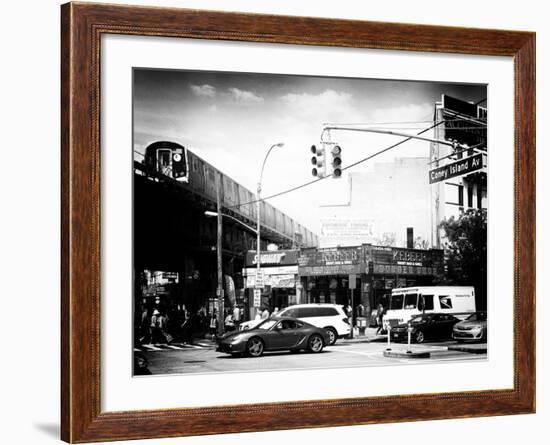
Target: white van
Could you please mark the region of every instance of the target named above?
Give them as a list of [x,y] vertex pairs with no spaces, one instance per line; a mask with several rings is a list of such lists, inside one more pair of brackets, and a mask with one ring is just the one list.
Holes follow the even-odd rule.
[[475,300],[475,292],[473,286],[419,286],[421,287],[399,288],[393,289],[389,305],[383,319],[384,324],[389,323],[392,327],[398,324],[407,322],[414,316],[425,313],[442,313],[451,314],[462,320],[476,311]]

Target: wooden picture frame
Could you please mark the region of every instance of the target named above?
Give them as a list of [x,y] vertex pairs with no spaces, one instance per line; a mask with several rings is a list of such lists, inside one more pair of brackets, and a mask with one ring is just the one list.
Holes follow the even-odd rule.
[[[61,287],[62,291],[61,436],[67,442],[85,442],[350,425],[389,422],[531,413],[535,412],[535,34],[528,32],[460,28],[313,18],[95,4],[68,3],[62,6],[61,89],[62,202]],[[100,402],[100,119],[100,38],[105,33],[260,42],[486,55],[511,56],[514,61],[515,124],[514,253],[514,309],[514,388],[509,390],[489,390],[470,392],[427,394],[257,404],[217,407],[121,412],[102,412]]]

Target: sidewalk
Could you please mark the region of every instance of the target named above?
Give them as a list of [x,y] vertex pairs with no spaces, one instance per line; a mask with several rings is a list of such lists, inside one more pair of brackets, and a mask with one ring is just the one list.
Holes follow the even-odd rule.
[[347,338],[343,338],[338,340],[337,342],[348,343],[367,343],[375,341],[376,342],[380,342],[386,340],[388,336],[384,335],[376,334],[377,329],[376,327],[372,328],[368,327],[370,328],[366,328],[364,335],[359,335],[353,339]]

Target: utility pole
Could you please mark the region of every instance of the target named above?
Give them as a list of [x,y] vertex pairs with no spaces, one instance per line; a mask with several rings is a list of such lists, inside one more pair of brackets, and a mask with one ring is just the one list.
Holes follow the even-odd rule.
[[263,288],[263,282],[261,287],[258,284],[258,280],[260,276],[261,272],[261,265],[260,256],[261,252],[260,248],[261,236],[260,238],[261,224],[260,212],[261,210],[261,199],[262,181],[264,169],[269,155],[274,148],[279,147],[283,147],[284,143],[281,142],[273,145],[270,147],[266,154],[262,164],[260,175],[257,187],[256,203],[257,215],[257,225],[256,229],[257,233],[257,260],[255,286],[256,288]]
[[258,182],[256,199],[257,221],[256,231],[257,235],[257,240],[256,249],[257,247],[256,264],[257,262],[256,268],[255,289],[260,288],[258,282],[261,272],[261,263],[260,259],[261,251],[260,244],[261,240],[260,235],[260,212],[261,208],[260,201],[261,186],[261,182]]
[[223,281],[222,258],[222,216],[221,193],[221,173],[217,171],[216,178],[216,192],[217,214],[217,246],[216,250],[217,256],[217,285],[218,307],[218,332],[219,336],[223,335],[224,329],[224,300]]

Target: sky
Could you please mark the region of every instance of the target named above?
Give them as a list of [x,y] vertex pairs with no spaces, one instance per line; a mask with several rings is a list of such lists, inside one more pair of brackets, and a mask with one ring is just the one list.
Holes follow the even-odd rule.
[[[142,154],[149,143],[159,140],[168,140],[180,143],[250,190],[255,193],[262,163],[267,152],[273,144],[283,142],[284,146],[273,149],[267,161],[262,183],[262,196],[268,196],[312,180],[310,146],[319,144],[324,123],[356,123],[414,134],[433,124],[434,106],[444,93],[467,101],[478,102],[486,98],[486,86],[428,82],[243,73],[167,70],[134,69],[134,151]],[[411,140],[394,149],[345,171],[340,179],[329,178],[307,187],[269,200],[270,203],[313,231],[319,233],[319,206],[348,201],[347,172],[360,172],[372,168],[376,162],[390,162],[397,157],[429,157],[429,142]],[[397,136],[368,133],[356,133],[332,130],[330,137],[342,147],[343,168],[403,139]],[[424,136],[434,136],[431,131]]]

